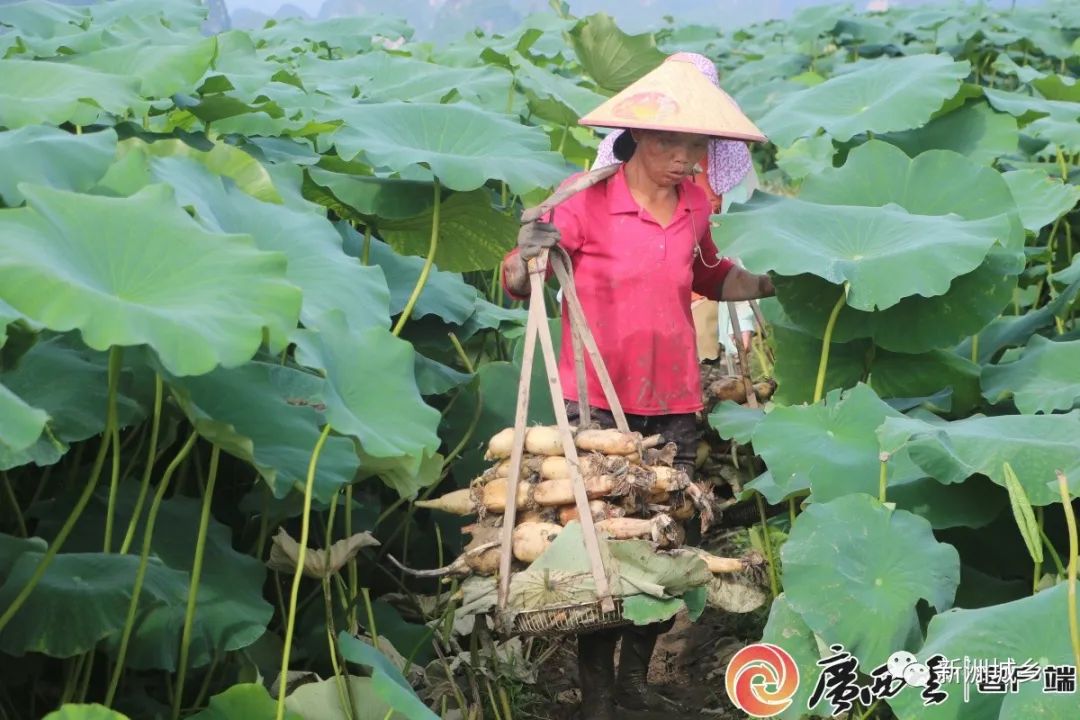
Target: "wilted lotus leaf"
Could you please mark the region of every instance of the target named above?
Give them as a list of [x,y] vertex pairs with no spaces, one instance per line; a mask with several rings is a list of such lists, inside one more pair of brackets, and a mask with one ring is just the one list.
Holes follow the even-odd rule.
[[[362,532],[336,542],[331,547],[328,554],[325,550],[308,548],[305,554],[303,572],[305,576],[320,579],[329,577],[337,573],[365,547],[377,547],[379,543],[370,532]],[[300,551],[299,544],[283,528],[279,528],[277,533],[273,538],[267,566],[271,569],[290,574],[295,573]]]

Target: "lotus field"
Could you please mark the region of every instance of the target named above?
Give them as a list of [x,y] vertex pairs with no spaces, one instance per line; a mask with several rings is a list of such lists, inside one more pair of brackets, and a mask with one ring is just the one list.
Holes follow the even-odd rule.
[[[558,2],[505,35],[477,33],[439,46],[414,41],[408,25],[384,16],[273,22],[255,31],[204,32],[207,8],[195,0],[113,0],[77,6],[22,0],[0,7],[0,719],[287,718],[294,720],[556,717],[534,701],[538,667],[553,644],[485,635],[462,612],[460,587],[405,577],[387,556],[421,569],[445,565],[462,550],[462,519],[412,504],[466,486],[483,471],[486,440],[513,423],[526,311],[501,291],[497,266],[517,235],[519,215],[593,160],[600,136],[576,119],[677,51],[702,52],[717,62],[723,86],[772,141],[753,150],[760,188],[730,192],[712,230],[719,251],[773,277],[778,296],[763,303],[770,362],[753,367],[778,385],[763,409],[720,402],[707,421],[743,460],[744,486],[716,490],[770,518],[749,531],[767,556],[766,604],[752,638],[782,646],[799,666],[800,686],[780,718],[829,717],[827,701],[807,710],[830,645],[843,645],[868,673],[896,652],[1078,665],[1075,496],[1080,495],[1080,213],[1080,5],[1066,1],[1020,10],[942,4],[869,13],[834,5],[743,28],[666,25],[647,35],[627,35],[605,14],[579,18]],[[1076,719],[1080,693],[1045,693],[1042,678],[1004,694],[962,694],[930,706],[912,689],[846,716],[908,720]],[[554,424],[541,367],[535,368],[530,422]],[[715,712],[736,712],[720,690]],[[553,290],[547,309],[558,332]]]

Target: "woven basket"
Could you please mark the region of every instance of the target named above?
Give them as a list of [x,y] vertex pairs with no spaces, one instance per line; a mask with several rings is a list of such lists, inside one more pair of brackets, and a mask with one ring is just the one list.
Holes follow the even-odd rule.
[[579,633],[631,624],[631,620],[626,619],[623,614],[623,603],[621,598],[613,598],[615,606],[612,612],[605,612],[598,601],[557,605],[535,610],[520,611],[513,617],[512,634],[523,636],[554,636],[573,633]]

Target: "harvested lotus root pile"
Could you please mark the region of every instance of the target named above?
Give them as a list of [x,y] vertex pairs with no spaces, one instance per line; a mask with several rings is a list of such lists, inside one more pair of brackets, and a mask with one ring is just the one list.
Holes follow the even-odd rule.
[[[582,428],[573,430],[580,471],[598,535],[612,540],[647,539],[658,551],[679,548],[686,541],[682,523],[699,513],[703,529],[713,521],[712,498],[672,464],[676,449],[673,443],[663,444],[660,436],[643,437],[638,433],[626,433],[613,429]],[[538,559],[567,524],[579,519],[570,468],[557,427],[535,426],[527,429],[516,499],[516,523],[513,534],[513,555],[521,568]],[[513,428],[507,428],[490,439],[485,457],[493,465],[466,488],[447,493],[439,498],[416,502],[417,506],[464,516],[475,515],[478,521],[462,529],[472,538],[461,557],[448,567],[430,573],[493,575],[498,570],[503,517],[508,500]],[[701,553],[713,572],[734,572],[743,569],[743,562]]]

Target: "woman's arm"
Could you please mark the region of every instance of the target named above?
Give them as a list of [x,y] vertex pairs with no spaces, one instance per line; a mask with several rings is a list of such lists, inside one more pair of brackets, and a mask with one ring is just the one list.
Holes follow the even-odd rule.
[[775,295],[775,290],[768,274],[753,274],[738,266],[730,268],[722,283],[720,291],[720,301],[739,301],[756,299]]

